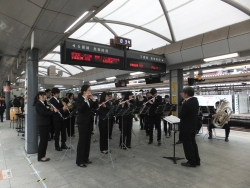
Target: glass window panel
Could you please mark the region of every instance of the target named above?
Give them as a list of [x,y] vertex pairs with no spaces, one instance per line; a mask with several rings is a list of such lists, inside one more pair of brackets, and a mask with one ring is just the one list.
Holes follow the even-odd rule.
[[221,1],[215,0],[208,1],[194,1],[180,8],[170,12],[170,18],[172,22],[173,28],[176,38],[176,40],[180,40],[194,36],[203,33],[223,27],[229,25],[243,21],[249,19],[247,15],[231,6]]
[[74,75],[82,72],[84,72],[79,69],[70,65],[61,65],[65,68],[73,75]]
[[59,45],[52,51],[60,52],[60,45]]
[[249,9],[250,9],[250,0],[233,0],[240,4],[244,6]]
[[[102,25],[98,23],[96,25],[86,32],[82,32],[82,34],[81,36],[76,38],[72,36],[70,38],[81,40],[83,40],[93,42],[104,44],[109,44],[109,42],[110,38],[114,38],[113,34],[106,28]],[[88,24],[94,25],[90,23],[87,23],[83,26],[87,25],[85,26],[89,27]]]
[[118,36],[122,36],[127,33],[135,29],[132,27],[122,25],[116,24],[107,23],[107,25],[113,29],[116,33]]
[[181,6],[185,6],[186,3],[194,1],[192,0],[173,0],[175,1],[171,0],[164,0],[165,4],[166,7],[169,12],[175,9],[177,9],[181,7]]
[[105,17],[105,19],[110,20],[117,20],[123,22],[131,23],[136,25],[140,25],[140,26],[145,24],[164,14],[160,5],[159,1],[153,0],[146,0],[148,1],[142,0],[132,0],[134,1],[130,1],[127,3],[117,11],[115,11],[111,14]]
[[85,33],[89,32],[96,24],[97,23],[85,23],[85,24],[72,34],[69,38],[77,39],[82,37]]
[[48,54],[43,60],[47,60],[56,61],[60,61],[60,54],[52,53]]
[[132,45],[131,49],[142,51],[148,51],[165,45],[168,44],[166,41],[156,36],[146,32],[137,29],[125,35],[122,36],[126,38],[132,39]]
[[86,71],[90,70],[96,68],[94,67],[90,67],[82,66]]

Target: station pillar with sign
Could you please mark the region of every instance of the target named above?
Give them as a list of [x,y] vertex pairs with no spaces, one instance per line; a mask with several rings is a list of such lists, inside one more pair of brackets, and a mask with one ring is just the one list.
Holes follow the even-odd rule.
[[181,69],[178,69],[174,70],[170,70],[170,96],[172,104],[176,104],[177,106],[177,111],[172,113],[173,115],[178,116],[179,112],[180,112],[181,106],[178,105],[181,99],[180,93],[182,92],[183,88],[183,70]]
[[36,113],[35,106],[33,106],[34,98],[35,98],[38,91],[38,49],[33,48],[32,50],[28,50],[26,53],[26,68],[25,89],[25,149],[27,153],[28,154],[32,154],[37,153],[38,149],[38,138],[37,117]]

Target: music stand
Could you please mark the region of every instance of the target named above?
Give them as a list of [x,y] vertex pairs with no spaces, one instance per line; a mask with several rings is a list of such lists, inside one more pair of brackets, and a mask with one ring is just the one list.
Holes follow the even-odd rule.
[[[60,161],[61,163],[63,159],[65,156],[69,157],[67,158],[72,158],[72,153],[71,150],[72,152],[71,147],[75,152],[76,153],[77,153],[74,147],[73,147],[71,139],[72,139],[71,132],[71,117],[75,115],[75,113],[73,110],[69,115],[69,116],[64,119],[66,119],[70,118],[70,144],[66,150]],[[70,157],[66,155],[68,151],[70,150]]]
[[[105,118],[102,120],[106,120],[107,118],[108,122],[108,139],[107,137],[108,141],[108,149],[107,153],[108,151],[108,156],[110,157],[110,161],[108,162],[112,162],[112,165],[115,170],[113,161],[112,159],[110,147],[109,142],[110,142],[109,139],[109,125],[110,127],[109,123],[110,117],[112,117],[114,114],[115,107],[113,106],[112,106],[108,113],[107,113]],[[105,154],[104,152],[97,161],[99,160],[103,160],[102,158]]]
[[173,160],[174,164],[177,164],[177,160],[185,159],[183,158],[179,158],[175,156],[175,135],[178,130],[179,130],[178,127],[180,126],[178,126],[180,122],[180,119],[175,116],[168,116],[163,119],[165,120],[171,124],[172,124],[172,128],[174,131],[174,143],[173,147],[174,147],[173,153],[173,157],[162,157],[168,159]]
[[[135,114],[138,113],[141,115],[142,113],[142,115],[146,115],[146,114],[148,111],[150,107],[145,106],[141,108],[140,107],[136,107],[136,108],[133,113]],[[133,151],[136,151],[134,150],[138,147],[136,146],[140,146],[140,143],[147,147],[152,153],[152,151],[141,139],[140,134],[140,130],[139,132],[138,141],[134,147]],[[145,120],[144,123],[145,125]]]
[[[174,105],[163,105],[165,106],[163,110],[163,112],[167,112],[169,113],[165,116],[163,116],[163,118],[162,118],[164,122],[164,118],[164,117],[169,116],[171,113],[174,107],[176,108],[176,106]],[[164,137],[163,138],[163,143],[166,145]],[[170,125],[168,122],[168,124],[170,130]],[[171,126],[172,128],[172,125]]]
[[123,117],[124,115],[128,115],[132,113],[134,109],[133,107],[129,107],[125,109],[122,109],[116,114],[116,118],[117,117],[121,116],[122,122],[121,137],[122,135],[121,142],[121,143],[119,147],[120,147],[116,157],[115,160],[116,160],[119,154],[121,149],[125,147],[133,157],[135,157],[133,153],[130,151],[128,149],[126,145],[123,141],[124,132],[122,131],[124,130],[123,127],[124,126],[123,123]]

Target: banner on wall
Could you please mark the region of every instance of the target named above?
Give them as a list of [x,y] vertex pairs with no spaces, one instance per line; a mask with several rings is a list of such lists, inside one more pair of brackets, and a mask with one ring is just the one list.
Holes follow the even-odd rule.
[[201,95],[197,96],[193,96],[197,98],[199,102],[199,106],[215,106],[215,103],[218,101],[220,101],[220,99],[226,99],[229,103],[229,108],[230,106],[232,110],[233,109],[232,106],[232,95]]

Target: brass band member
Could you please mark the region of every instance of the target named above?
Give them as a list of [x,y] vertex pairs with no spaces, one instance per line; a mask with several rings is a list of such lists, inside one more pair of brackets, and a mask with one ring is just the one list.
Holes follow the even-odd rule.
[[[209,135],[208,139],[212,139],[212,129],[215,128],[215,127],[212,122],[213,122],[212,119],[212,118],[216,118],[217,116],[217,114],[211,114],[210,113],[209,118],[211,118],[211,120],[208,128],[209,134]],[[230,127],[228,123],[229,120],[230,122],[230,118],[228,118],[227,121],[228,122],[224,124],[223,129],[225,129],[225,140],[226,142],[230,141],[228,139],[230,131]],[[219,107],[219,103],[221,102],[217,101],[215,104],[216,109],[215,108],[215,112],[218,107]]]
[[157,96],[157,90],[154,88],[152,88],[150,92],[152,95],[152,99],[148,100],[148,102],[151,106],[149,110],[149,119],[150,117],[149,124],[149,143],[147,144],[152,144],[153,142],[153,128],[155,127],[157,130],[157,137],[158,145],[161,145],[161,114],[156,114],[155,112],[158,106],[162,104],[162,98],[161,96]]
[[46,158],[46,152],[49,138],[49,134],[50,118],[52,115],[58,112],[58,110],[54,108],[54,110],[52,107],[46,106],[45,102],[46,98],[46,93],[44,92],[38,92],[34,100],[34,104],[37,114],[37,122],[40,139],[38,150],[38,161],[45,162],[51,160],[48,158]]
[[[122,118],[121,121],[122,126],[120,127],[122,128],[120,138],[120,147],[123,149],[131,148],[131,136],[132,132],[133,116],[132,114],[128,114],[130,115],[125,115],[120,118]],[[133,108],[135,105],[134,106],[133,93],[129,91],[125,93],[125,96],[122,104],[121,104],[123,109],[124,107],[125,109],[129,108]],[[125,146],[121,144],[124,143],[125,145]]]
[[91,93],[91,90],[89,85],[83,85],[81,88],[81,92],[78,96],[77,100],[76,101],[76,105],[78,112],[78,116],[77,121],[79,133],[79,138],[77,148],[77,153],[76,164],[80,167],[87,167],[86,164],[90,164],[93,162],[89,161],[89,156],[91,137],[92,127],[93,123],[91,115],[91,111],[94,109],[98,108],[98,102],[96,101]]
[[[149,136],[149,119],[150,121],[149,114],[149,110],[144,116],[145,119],[144,124],[144,128],[146,132],[146,136]],[[151,95],[151,94],[152,93],[148,92],[147,91],[146,96],[143,101],[143,105],[146,103],[147,103],[146,106],[146,107],[150,107],[151,105],[148,103],[147,102],[149,100],[152,98]]]
[[[101,94],[99,111],[99,121],[100,139],[100,151],[105,154],[109,153],[108,152],[108,124],[111,125],[108,123],[108,119],[106,119],[106,116],[109,111],[112,107],[108,100],[110,99],[108,94],[105,92],[104,92]],[[106,102],[107,101],[109,102]]]
[[[109,125],[110,125],[109,128],[109,139],[112,139],[113,126],[114,122],[114,117],[110,117],[109,122],[110,120]],[[114,105],[112,98],[112,93],[108,93],[108,95],[109,99],[107,100],[111,100],[107,103],[110,103],[111,106]]]
[[[55,129],[54,128],[53,115],[50,117],[50,136],[49,141],[54,138],[54,131]],[[50,89],[46,89],[45,91],[46,95],[46,100],[44,101],[47,107],[47,104],[48,106],[47,101],[49,101],[51,98],[51,90]]]
[[[170,124],[166,121],[164,119],[164,130],[166,138],[172,137],[171,136],[171,134],[172,124]],[[171,106],[172,105],[169,100],[169,95],[165,95],[165,98],[163,104],[167,106]],[[163,115],[165,116],[166,115],[170,116],[168,115],[172,115],[171,111],[170,113],[166,112],[165,111]],[[168,124],[168,128],[167,126]],[[166,114],[167,113],[169,114]]]
[[[68,148],[66,145],[66,128],[63,122],[64,121],[62,117],[57,113],[53,115],[54,124],[55,128],[55,150],[60,151],[62,151],[62,149],[66,149]],[[64,115],[64,111],[68,110],[67,109],[67,107],[63,105],[61,100],[59,100],[60,90],[57,88],[52,88],[52,94],[54,96],[50,99],[50,103],[58,109],[62,115]],[[59,139],[61,133],[61,148],[59,144]]]
[[[119,129],[121,132],[122,126],[122,117],[120,116],[118,117],[119,125]],[[125,92],[122,92],[121,94],[122,96],[119,101],[119,104],[123,102],[121,101],[124,101],[125,96]],[[119,107],[121,106],[117,106]],[[118,108],[118,109],[119,109],[120,108]]]

